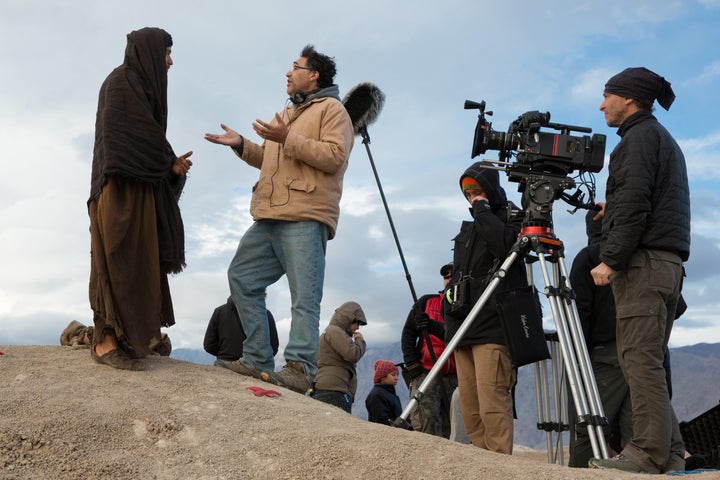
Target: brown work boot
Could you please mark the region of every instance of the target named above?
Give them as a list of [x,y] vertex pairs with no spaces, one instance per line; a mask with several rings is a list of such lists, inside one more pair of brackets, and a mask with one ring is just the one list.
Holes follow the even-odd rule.
[[218,359],[214,362],[215,366],[226,368],[235,372],[242,375],[249,376],[254,378],[261,379],[261,372],[260,372],[249,365],[241,358],[234,361]]
[[288,361],[280,372],[262,372],[262,379],[267,382],[290,389],[299,393],[304,393],[310,388],[310,384],[304,372],[304,369],[301,363],[296,361]]

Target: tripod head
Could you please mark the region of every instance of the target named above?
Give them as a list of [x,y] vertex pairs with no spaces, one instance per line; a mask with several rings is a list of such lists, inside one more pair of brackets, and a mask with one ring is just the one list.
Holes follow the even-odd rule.
[[521,234],[528,233],[554,235],[552,218],[553,204],[556,199],[562,198],[564,191],[576,187],[575,181],[569,177],[553,175],[542,173],[515,171],[509,173],[511,181],[516,181],[520,184],[518,188],[522,193],[522,205],[524,212],[524,217]]
[[[588,201],[584,202],[585,194],[573,178],[559,174],[535,171],[525,166],[507,162],[499,161],[483,160],[488,165],[481,167],[506,171],[509,181],[519,183],[518,191],[522,193],[522,211],[513,211],[513,215],[518,214],[524,214],[521,234],[534,234],[554,236],[552,214],[554,200],[561,199],[575,208],[574,213],[578,208],[594,210],[600,209],[594,203],[594,195],[595,191],[594,178],[581,180],[581,186],[585,186],[590,197]],[[572,195],[565,192],[574,188],[578,188]]]

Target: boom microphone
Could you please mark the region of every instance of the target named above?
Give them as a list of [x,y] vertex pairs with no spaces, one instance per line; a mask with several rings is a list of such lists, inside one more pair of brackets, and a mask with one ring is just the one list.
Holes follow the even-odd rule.
[[[384,105],[385,95],[377,86],[369,82],[364,82],[358,84],[349,90],[342,101],[348,113],[352,123],[355,135],[361,135],[363,140],[385,209],[406,276],[414,304],[418,300],[395,228],[372,155],[369,147],[370,139],[367,127],[376,120]],[[424,336],[433,361],[436,360],[429,335],[425,332]]]
[[363,82],[355,86],[348,91],[342,101],[350,117],[353,127],[355,135],[358,135],[377,119],[384,105],[385,97],[384,93],[375,85],[369,82]]

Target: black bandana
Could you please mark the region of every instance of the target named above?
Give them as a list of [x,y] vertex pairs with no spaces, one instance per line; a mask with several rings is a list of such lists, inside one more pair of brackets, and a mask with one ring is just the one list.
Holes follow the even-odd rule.
[[658,103],[667,111],[675,99],[675,95],[671,87],[671,84],[662,77],[651,71],[643,67],[634,67],[626,69],[609,79],[605,86],[605,93],[615,94],[627,98],[646,101],[653,101],[657,99]]

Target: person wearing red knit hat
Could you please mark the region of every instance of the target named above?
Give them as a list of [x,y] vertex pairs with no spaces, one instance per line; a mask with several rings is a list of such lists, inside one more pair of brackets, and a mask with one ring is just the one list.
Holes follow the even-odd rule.
[[395,392],[395,387],[398,381],[398,375],[399,371],[396,364],[387,360],[377,360],[374,365],[373,388],[366,398],[365,402],[368,415],[368,420],[371,422],[392,425],[394,421],[402,412],[402,406],[399,398]]

